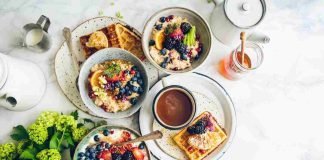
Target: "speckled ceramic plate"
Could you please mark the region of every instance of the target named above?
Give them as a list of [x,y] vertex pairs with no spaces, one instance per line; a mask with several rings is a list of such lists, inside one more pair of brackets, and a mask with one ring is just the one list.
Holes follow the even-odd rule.
[[[55,71],[58,83],[66,97],[78,108],[84,112],[94,116],[100,117],[95,114],[85,106],[81,99],[76,83],[77,83],[78,72],[73,66],[72,58],[67,46],[66,42],[64,42],[57,52],[55,59]],[[79,60],[84,60],[81,50],[80,42],[79,41],[79,37],[89,34],[95,31],[108,26],[109,24],[119,23],[123,25],[127,25],[126,23],[118,19],[111,17],[97,17],[86,21],[76,27],[72,32],[72,43],[75,52],[79,55]],[[158,71],[146,58],[143,62],[145,66],[148,73],[149,82],[149,86],[153,85],[158,79]],[[138,35],[141,36],[141,35],[136,29],[132,28],[132,31]]]
[[[236,116],[233,102],[228,94],[222,86],[214,80],[208,76],[196,73],[187,73],[189,74],[173,75],[169,76],[164,79],[165,86],[172,85],[180,85],[190,90],[194,95],[197,102],[197,110],[196,117],[200,113],[204,111],[208,111],[212,113],[215,117],[221,126],[225,131],[228,137],[224,142],[204,159],[219,159],[226,151],[232,142],[235,134],[236,124]],[[170,131],[160,126],[155,122],[154,117],[152,111],[152,106],[154,97],[163,87],[162,81],[159,81],[152,87],[147,96],[147,98],[141,109],[140,113],[139,120],[140,129],[142,134],[146,134],[151,132],[155,129],[160,129],[163,134],[163,140],[159,141],[150,141],[146,143],[150,149],[153,155],[160,159],[169,159],[167,160],[184,159],[184,154],[178,148],[172,139],[173,135],[177,133],[177,131]]]
[[[94,129],[84,137],[78,145],[74,153],[73,160],[78,160],[78,154],[81,152],[85,152],[87,145],[88,147],[89,142],[94,143],[93,139],[95,135],[99,134],[97,133],[102,133],[104,129],[113,130],[126,130],[130,132],[131,134],[132,139],[134,139],[140,136],[141,135],[137,132],[131,129],[121,126],[110,126],[104,125],[106,126],[101,126],[97,128]],[[150,160],[150,153],[148,148],[145,144],[145,149],[147,154],[148,160]],[[135,145],[137,145],[141,142],[139,142]]]

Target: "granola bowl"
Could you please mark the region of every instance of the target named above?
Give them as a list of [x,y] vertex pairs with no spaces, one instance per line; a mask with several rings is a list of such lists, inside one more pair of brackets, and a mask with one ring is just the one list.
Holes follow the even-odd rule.
[[142,62],[136,57],[127,51],[119,48],[109,48],[98,51],[86,60],[81,68],[78,80],[78,85],[82,101],[83,101],[88,108],[100,117],[109,118],[122,118],[127,117],[135,113],[141,106],[142,102],[143,102],[148,91],[148,81],[147,72]]
[[166,8],[159,11],[152,15],[146,23],[142,36],[142,47],[145,55],[156,68],[168,74],[174,74],[191,72],[195,70],[200,66],[201,66],[208,56],[211,51],[212,39],[210,28],[206,20],[196,12],[186,8],[176,7],[172,7],[170,8]]

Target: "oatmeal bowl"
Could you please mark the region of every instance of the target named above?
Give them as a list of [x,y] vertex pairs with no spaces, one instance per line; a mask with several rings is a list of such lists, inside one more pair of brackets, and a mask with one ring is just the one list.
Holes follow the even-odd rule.
[[211,51],[212,39],[210,28],[207,22],[197,13],[189,9],[177,7],[163,9],[155,13],[146,23],[142,36],[142,47],[146,56],[155,67],[164,72],[170,74],[185,73],[193,71],[203,64]]
[[147,73],[143,64],[139,59],[127,51],[119,48],[109,48],[98,51],[86,60],[81,68],[78,80],[78,85],[80,92],[81,98],[87,107],[92,111],[99,116],[107,118],[122,118],[127,117],[135,113],[141,106],[141,104],[144,100],[148,90],[148,80]]

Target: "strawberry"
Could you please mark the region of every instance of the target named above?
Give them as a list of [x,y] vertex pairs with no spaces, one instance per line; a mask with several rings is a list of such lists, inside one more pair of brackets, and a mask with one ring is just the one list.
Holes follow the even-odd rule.
[[112,160],[112,157],[111,152],[107,151],[109,150],[105,150],[101,152],[97,157],[98,158],[104,160]]
[[120,74],[116,74],[111,77],[107,76],[106,75],[106,80],[110,82],[115,82],[120,80],[122,76],[122,73],[118,73]]
[[140,149],[136,148],[135,147],[132,151],[133,154],[136,160],[143,160],[144,159],[144,155]]
[[179,28],[178,28],[174,30],[169,36],[174,39],[178,40],[182,40],[184,36],[182,30]]

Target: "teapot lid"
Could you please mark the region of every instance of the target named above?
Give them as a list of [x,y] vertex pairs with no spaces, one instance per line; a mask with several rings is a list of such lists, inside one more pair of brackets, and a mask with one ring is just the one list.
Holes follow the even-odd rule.
[[263,18],[265,14],[266,10],[266,5],[264,0],[226,0],[224,6],[225,13],[227,17],[234,25],[238,27],[247,29],[257,25]]
[[7,64],[2,55],[1,54],[0,52],[0,89],[2,88],[5,83],[7,79],[7,73],[8,71]]

